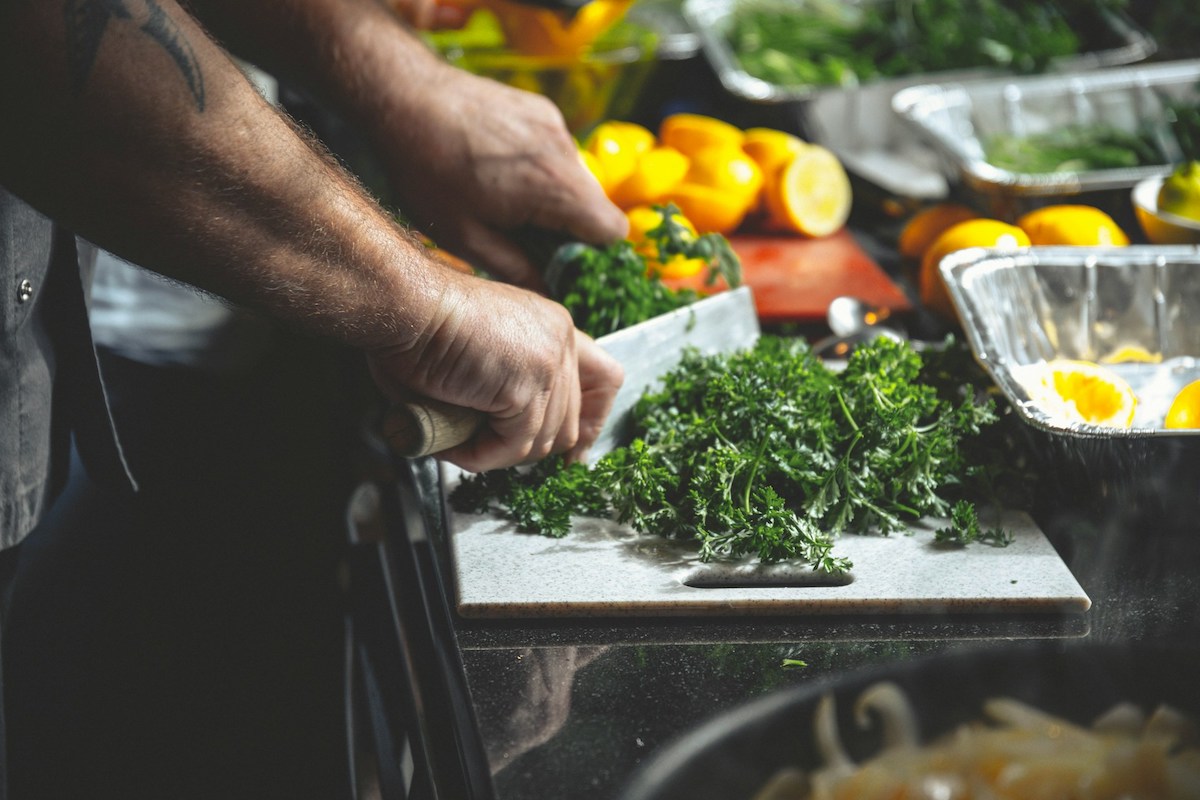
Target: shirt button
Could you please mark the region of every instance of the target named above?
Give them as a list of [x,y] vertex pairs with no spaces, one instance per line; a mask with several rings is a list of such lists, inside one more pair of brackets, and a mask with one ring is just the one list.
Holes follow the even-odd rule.
[[33,283],[27,279],[22,279],[17,288],[17,299],[19,303],[24,303],[32,298],[34,289]]

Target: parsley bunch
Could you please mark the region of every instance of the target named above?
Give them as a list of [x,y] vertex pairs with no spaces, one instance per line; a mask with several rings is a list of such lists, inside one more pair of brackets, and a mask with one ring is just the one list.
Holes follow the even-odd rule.
[[883,338],[855,350],[843,372],[836,372],[817,359],[803,340],[764,337],[752,350],[708,356],[692,352],[662,380],[662,388],[643,397],[634,411],[638,439],[602,457],[592,468],[549,461],[527,471],[513,470],[470,477],[450,499],[457,509],[479,511],[500,507],[524,529],[565,536],[573,513],[613,518],[639,531],[696,541],[702,561],[755,553],[763,563],[795,559],[832,574],[850,569],[850,561],[832,554],[836,537],[842,533],[895,532],[922,516],[952,516],[942,540],[964,542],[981,538],[973,504],[960,502],[964,482],[979,470],[963,460],[963,442],[996,420],[991,400],[977,395],[971,386],[934,385],[921,355],[906,344]]
[[[655,276],[647,258],[630,241],[620,241],[602,249],[578,243],[567,246],[557,254],[563,276],[557,292],[579,329],[595,338],[622,329],[695,302],[700,296],[691,289],[672,289]],[[708,266],[707,282],[710,286],[723,276],[731,288],[740,284],[740,263],[726,239],[718,234],[695,235],[679,221],[677,207],[669,205],[658,208],[664,220],[645,234],[660,263],[677,256],[704,259]]]

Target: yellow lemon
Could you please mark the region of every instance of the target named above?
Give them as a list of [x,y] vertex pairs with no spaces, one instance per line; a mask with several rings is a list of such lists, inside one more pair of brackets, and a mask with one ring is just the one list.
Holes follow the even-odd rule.
[[714,188],[685,180],[672,189],[667,199],[675,204],[700,233],[714,233],[729,234],[741,224],[749,209],[743,198],[733,196]]
[[998,220],[983,218],[976,218],[957,223],[940,234],[923,254],[919,282],[920,299],[928,309],[948,319],[955,320],[956,314],[939,270],[939,264],[948,254],[971,247],[982,247],[1012,249],[1030,246],[1030,240],[1026,233],[1018,227]]
[[[637,243],[645,239],[649,231],[661,225],[663,218],[662,210],[645,205],[632,208],[625,212],[629,223],[628,240]],[[674,220],[688,230],[692,236],[696,236],[696,230],[693,224],[679,212],[672,215]]]
[[954,225],[979,216],[974,210],[964,205],[953,203],[940,203],[924,209],[912,216],[905,224],[898,239],[898,251],[905,257],[912,259],[919,259],[940,234]]
[[1193,220],[1200,221],[1200,161],[1190,160],[1178,165],[1162,183],[1157,198],[1158,208],[1163,211]]
[[1185,429],[1200,428],[1200,380],[1196,380],[1183,387],[1175,397],[1165,417],[1164,427],[1170,429]]
[[655,137],[651,131],[635,123],[619,121],[606,121],[597,126],[588,137],[584,145],[584,150],[592,154],[598,162],[603,176],[602,185],[610,195],[622,182],[632,174],[640,157],[655,146]]
[[1101,359],[1101,363],[1117,364],[1122,363],[1161,363],[1163,357],[1161,353],[1152,353],[1140,345],[1123,345],[1107,356]]
[[1085,423],[1126,429],[1132,422],[1137,403],[1135,392],[1124,379],[1108,368],[1092,362],[1067,359],[1057,359],[1042,364],[1024,365],[1013,371],[1014,375],[1026,389],[1031,399],[1047,414],[1069,424]]
[[[657,208],[644,205],[632,208],[625,213],[629,223],[628,239],[635,245],[635,250],[645,258],[647,267],[647,274],[665,279],[690,277],[705,268],[708,263],[702,258],[688,258],[680,253],[668,258],[665,262],[659,260],[657,242],[647,239],[648,233],[663,223],[663,212]],[[697,238],[697,232],[692,223],[680,213],[671,215],[674,221],[682,226],[686,232],[682,238],[686,240]]]
[[757,163],[740,149],[727,146],[710,146],[694,152],[686,177],[687,182],[710,187],[740,199],[748,209],[755,202],[763,182],[762,171]]
[[685,155],[671,147],[655,146],[639,157],[631,174],[610,192],[610,197],[614,203],[624,209],[656,203],[662,200],[672,188],[682,180],[689,170],[690,161]]
[[1095,207],[1084,205],[1063,204],[1043,207],[1027,213],[1017,220],[1017,226],[1026,232],[1033,245],[1100,246],[1125,246],[1130,243],[1127,235],[1108,214]]
[[764,175],[775,173],[796,154],[808,146],[806,142],[797,136],[780,130],[759,127],[747,129],[744,133],[742,150],[758,164]]
[[707,261],[702,258],[689,258],[681,254],[677,254],[668,258],[666,262],[649,262],[647,271],[650,276],[656,276],[665,280],[686,278],[697,274],[707,267]]
[[764,204],[771,221],[775,226],[811,237],[823,237],[834,233],[844,226],[851,210],[852,192],[849,179],[842,164],[832,152],[820,145],[810,145],[791,157],[767,183]]
[[744,135],[741,129],[720,119],[703,115],[687,113],[680,113],[667,116],[660,125],[659,138],[662,144],[673,147],[691,157],[701,149],[716,146],[741,147]]

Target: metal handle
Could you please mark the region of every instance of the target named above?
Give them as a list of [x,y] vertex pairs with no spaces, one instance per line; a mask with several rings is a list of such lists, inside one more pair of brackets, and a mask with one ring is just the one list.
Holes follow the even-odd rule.
[[403,457],[413,458],[436,454],[463,443],[472,437],[485,420],[482,412],[429,399],[422,399],[395,404],[386,413],[382,427],[384,437],[392,451]]

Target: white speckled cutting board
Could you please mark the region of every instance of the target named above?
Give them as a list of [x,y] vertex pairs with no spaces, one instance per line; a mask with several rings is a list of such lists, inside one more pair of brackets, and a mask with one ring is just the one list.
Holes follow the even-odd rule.
[[[794,565],[759,566],[750,561],[702,564],[689,544],[640,534],[610,521],[578,518],[570,535],[560,539],[516,532],[515,524],[498,516],[451,513],[450,520],[459,612],[466,618],[494,618],[749,615],[968,613],[1083,613],[1091,601],[1034,521],[1024,513],[1009,512],[999,521],[1016,539],[1005,549],[978,543],[964,548],[934,545],[932,532],[946,523],[935,519],[914,527],[910,535],[873,536],[843,535],[834,552],[850,558],[855,566],[845,582],[835,583]],[[447,489],[457,480],[449,474]]]

